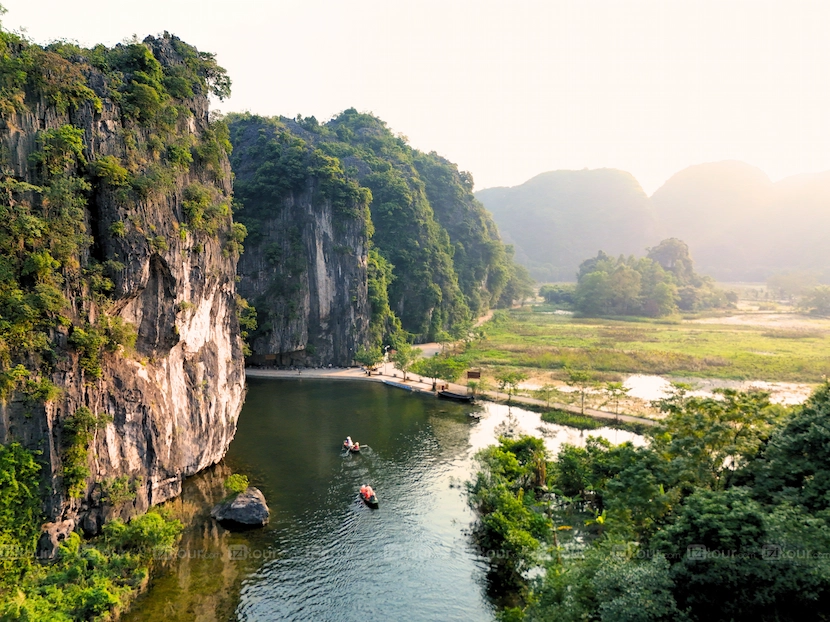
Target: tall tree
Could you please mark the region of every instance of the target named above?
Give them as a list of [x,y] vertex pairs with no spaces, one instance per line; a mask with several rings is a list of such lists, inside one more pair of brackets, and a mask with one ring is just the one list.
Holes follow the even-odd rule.
[[412,366],[422,354],[421,348],[414,348],[410,343],[402,342],[397,345],[394,353],[391,359],[395,365],[403,374],[404,381],[406,381],[408,372]]

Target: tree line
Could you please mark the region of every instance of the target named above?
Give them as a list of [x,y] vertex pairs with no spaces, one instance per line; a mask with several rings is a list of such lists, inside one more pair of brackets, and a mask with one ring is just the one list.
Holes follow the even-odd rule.
[[[818,619],[830,604],[830,502],[826,494],[830,473],[830,431],[824,423],[830,414],[830,384],[825,383],[801,406],[790,409],[770,404],[767,392],[723,390],[714,397],[691,397],[682,385],[658,404],[666,417],[650,432],[646,446],[618,445],[590,436],[583,448],[564,444],[555,459],[548,458],[541,438],[503,439],[477,455],[481,469],[469,487],[470,503],[480,516],[474,532],[482,549],[501,552],[491,561],[490,588],[504,606],[500,616],[502,620],[785,620]],[[542,570],[533,581],[526,577],[534,567]]]
[[687,244],[678,239],[671,237],[648,249],[645,257],[624,256],[612,257],[602,251],[579,264],[576,287],[548,285],[540,288],[540,294],[551,304],[567,304],[580,313],[587,316],[633,316],[660,317],[671,315],[679,311],[694,312],[712,308],[724,307],[737,302],[737,294],[718,289],[711,278],[696,274]]

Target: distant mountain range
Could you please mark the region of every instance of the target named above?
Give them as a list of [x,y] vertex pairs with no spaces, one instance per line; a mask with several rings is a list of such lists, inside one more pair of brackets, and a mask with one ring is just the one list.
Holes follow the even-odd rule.
[[578,263],[602,250],[612,255],[638,253],[668,237],[678,237],[689,245],[698,271],[724,281],[762,281],[775,272],[796,270],[817,271],[826,281],[830,275],[830,172],[795,176],[773,183],[762,170],[737,160],[690,166],[672,177],[649,198],[631,174],[613,169],[545,172],[518,186],[483,189],[475,195],[493,215],[504,240],[514,245],[517,260],[526,266],[538,281],[574,280]]

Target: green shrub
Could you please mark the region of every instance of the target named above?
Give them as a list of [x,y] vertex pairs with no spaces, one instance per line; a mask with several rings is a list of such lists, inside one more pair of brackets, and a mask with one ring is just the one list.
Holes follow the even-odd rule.
[[575,428],[583,430],[593,430],[608,426],[612,422],[608,422],[587,416],[568,412],[560,410],[551,410],[546,412],[542,413],[541,417],[543,421]]
[[86,480],[90,474],[88,466],[88,449],[96,431],[104,428],[112,419],[105,414],[96,415],[88,408],[84,406],[79,408],[64,422],[65,440],[65,448],[62,456],[64,485],[70,497],[80,497],[85,489]]
[[[16,545],[28,550],[33,550],[42,520],[39,487],[41,465],[36,462],[36,454],[16,442],[8,445],[0,445],[0,545]],[[0,558],[0,585],[3,581],[3,575],[15,565],[15,560]]]
[[90,173],[103,182],[111,186],[123,186],[129,183],[130,179],[130,175],[126,168],[122,167],[118,158],[111,156],[102,156],[90,164]]
[[70,125],[64,125],[58,128],[41,131],[38,135],[38,139],[41,149],[32,154],[31,158],[33,162],[41,166],[45,177],[59,175],[77,163],[86,164],[86,160],[83,154],[84,139],[84,130]]
[[106,338],[105,349],[110,352],[116,352],[121,345],[129,351],[134,347],[137,339],[137,329],[134,324],[124,321],[120,316],[105,316],[99,317],[99,323],[103,330]]
[[193,147],[193,152],[200,162],[218,174],[222,173],[223,163],[228,154],[232,153],[232,145],[230,141],[230,135],[228,127],[224,120],[219,119],[211,122],[209,128],[203,132],[200,142]]
[[168,245],[166,239],[162,236],[155,236],[152,238],[150,238],[149,243],[153,251],[160,253],[168,250]]
[[236,494],[244,492],[249,486],[249,482],[247,476],[238,474],[232,474],[225,480],[224,485],[225,488],[232,493]]
[[109,230],[111,234],[115,237],[122,238],[126,235],[126,227],[123,221],[116,221],[111,225]]
[[183,529],[183,524],[179,521],[165,517],[160,510],[153,509],[141,516],[135,517],[127,525],[117,518],[104,526],[103,535],[106,542],[118,551],[134,551],[144,554],[163,552],[170,549]]
[[118,506],[135,499],[138,486],[140,484],[141,478],[131,482],[127,475],[123,475],[118,477],[105,479],[101,484],[102,496],[102,500],[113,506]]
[[185,171],[188,170],[193,161],[192,155],[189,147],[183,145],[175,144],[167,147],[167,158],[171,165]]
[[41,378],[37,380],[27,379],[22,387],[22,391],[26,397],[27,401],[34,403],[47,403],[55,401],[60,397],[62,390],[47,378]]
[[143,121],[153,121],[162,108],[163,95],[156,89],[150,85],[133,82],[130,86],[127,95],[124,100],[124,109],[132,116],[137,117]]
[[242,223],[234,222],[230,230],[228,239],[223,249],[226,254],[237,256],[241,254],[244,250],[243,243],[247,235],[247,229]]
[[95,379],[101,378],[102,372],[100,357],[102,349],[106,343],[107,339],[93,326],[87,325],[86,330],[79,327],[74,327],[68,339],[69,344],[77,350],[80,356],[80,365],[86,374]]
[[192,184],[185,189],[182,205],[188,225],[193,229],[214,236],[218,231],[220,226],[230,215],[230,208],[227,199],[219,195],[218,191],[214,187],[201,184]]
[[258,322],[257,311],[247,300],[237,295],[235,298],[236,314],[240,327],[240,333],[243,343],[243,354],[248,357],[251,353],[251,349],[247,341],[249,334],[257,328]]
[[142,199],[146,199],[165,196],[173,187],[174,177],[170,170],[157,164],[153,164],[141,175],[134,178],[131,183],[131,187],[138,197]]

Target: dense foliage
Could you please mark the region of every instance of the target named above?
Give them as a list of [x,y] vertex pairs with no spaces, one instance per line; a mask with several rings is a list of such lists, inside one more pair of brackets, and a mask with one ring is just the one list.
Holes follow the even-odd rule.
[[[331,204],[338,218],[361,218],[371,239],[368,265],[369,295],[372,311],[370,337],[373,344],[390,343],[400,327],[421,339],[434,339],[446,331],[460,337],[472,318],[493,306],[529,295],[529,277],[513,264],[509,249],[502,244],[491,218],[472,195],[472,178],[436,153],[426,154],[411,148],[401,136],[395,136],[381,119],[349,109],[323,125],[311,118],[267,119],[250,115],[231,115],[229,119],[235,151],[232,161],[236,177],[236,197],[244,207],[239,216],[248,229],[253,244],[267,219],[277,219],[287,208],[289,199],[308,193]],[[274,286],[290,299],[292,283],[285,270]],[[260,318],[261,328],[270,325],[266,318]],[[278,256],[279,261],[290,262],[289,256]],[[275,256],[287,249],[273,249]]]
[[170,552],[182,528],[181,522],[155,511],[151,511],[125,524],[117,519],[104,527],[104,535],[92,542],[83,542],[78,534],[73,532],[60,546],[59,558],[49,566],[22,557],[15,560],[15,571],[13,575],[4,577],[6,584],[0,593],[0,620],[53,620],[58,621],[111,619],[112,612],[123,611],[139,589],[146,583],[153,559],[161,559]]
[[[34,549],[38,535],[41,518],[40,497],[39,491],[41,466],[36,462],[36,455],[22,447],[19,443],[12,443],[6,446],[0,445],[0,549],[4,552],[15,550],[29,555]],[[12,557],[4,555],[0,559],[0,581],[14,573],[16,565]]]
[[561,308],[568,309],[572,308],[575,301],[574,297],[575,287],[570,284],[562,284],[558,285],[546,284],[541,287],[538,293],[548,304],[557,306]]
[[579,268],[576,288],[573,294],[574,307],[586,316],[637,315],[656,317],[670,315],[678,310],[693,311],[725,306],[737,300],[735,296],[716,288],[711,278],[696,275],[686,244],[679,240],[672,238],[663,241],[656,247],[649,249],[647,257],[642,258],[628,257],[613,258],[600,251],[597,256],[584,261]]
[[[57,560],[49,564],[42,563],[35,558],[35,545],[43,519],[40,501],[40,466],[36,460],[37,456],[16,443],[0,447],[0,620],[102,620],[114,611],[124,608],[147,578],[152,561],[168,554],[182,528],[182,523],[156,510],[133,519],[128,525],[117,519],[105,525],[103,536],[84,543],[77,533],[72,533],[61,545]],[[89,434],[95,423],[91,413],[80,408],[74,417],[74,428],[79,436]],[[108,489],[110,497],[115,494],[112,484]]]
[[[805,404],[790,413],[769,404],[767,393],[726,391],[711,398],[689,397],[682,386],[660,404],[666,415],[646,446],[613,445],[602,439],[589,438],[584,448],[564,445],[555,459],[546,463],[540,439],[505,440],[478,455],[482,469],[471,488],[471,503],[481,515],[478,532],[488,534],[483,544],[507,552],[493,567],[493,571],[510,582],[521,601],[501,614],[505,620],[783,620],[820,619],[830,604],[830,551],[827,496],[830,432],[825,424],[830,412],[830,384],[824,383]],[[546,525],[531,533],[527,516],[545,517]],[[533,582],[527,579],[528,566],[544,566],[545,573]],[[537,452],[534,461],[516,449],[536,441]]]

